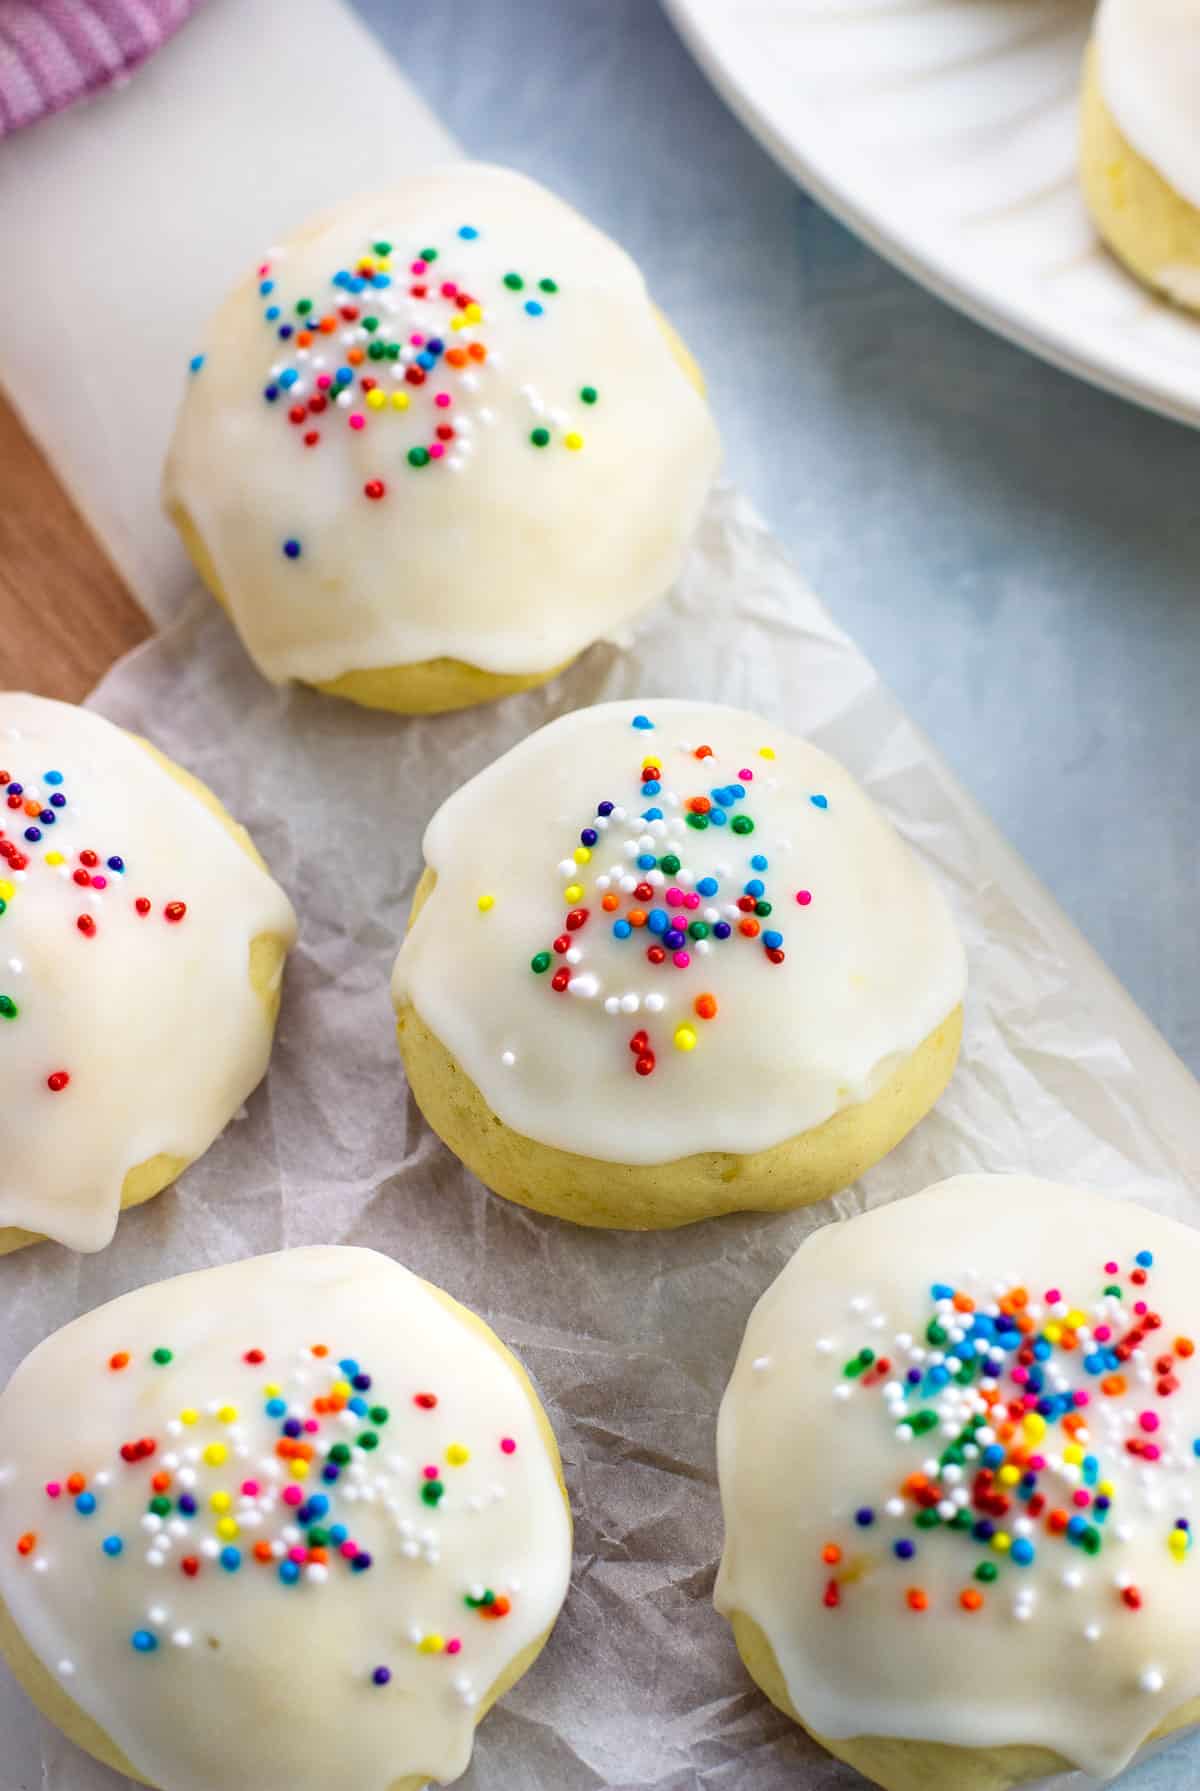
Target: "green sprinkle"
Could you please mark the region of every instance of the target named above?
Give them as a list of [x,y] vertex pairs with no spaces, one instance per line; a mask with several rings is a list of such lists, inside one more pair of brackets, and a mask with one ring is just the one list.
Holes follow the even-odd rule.
[[1081,1546],[1088,1555],[1097,1555],[1102,1549],[1102,1539],[1099,1533],[1095,1528],[1090,1527],[1081,1534]]
[[582,402],[589,405],[594,405],[598,399],[598,392],[596,388],[590,385],[586,385],[580,389],[579,395]]
[[710,929],[708,924],[702,921],[694,921],[689,924],[688,930],[689,936],[697,941],[708,937]]
[[985,1560],[979,1564],[975,1570],[974,1577],[979,1581],[985,1583],[992,1583],[997,1579],[999,1570],[995,1563]]
[[309,314],[313,308],[313,302],[309,299],[305,298],[298,301],[295,308],[298,315],[305,316]]
[[370,1407],[369,1415],[373,1424],[380,1427],[386,1424],[390,1416],[389,1409],[381,1404]]
[[7,911],[7,902],[0,898],[0,916]]
[[943,1466],[950,1465],[963,1465],[965,1461],[965,1454],[962,1448],[957,1442],[949,1446],[939,1458],[939,1465]]
[[[393,245],[388,241],[380,240],[373,243],[372,246],[374,253],[381,256],[389,256],[392,252]],[[429,259],[432,252],[426,250],[422,258]]]
[[437,1480],[424,1482],[421,1489],[421,1499],[429,1506],[436,1507],[444,1495],[445,1489],[444,1484]]
[[1111,1295],[1119,1299],[1123,1297],[1123,1290],[1119,1285],[1111,1284],[1104,1288],[1103,1292],[1107,1296]]
[[843,1375],[849,1378],[855,1378],[872,1365],[875,1360],[875,1353],[868,1348],[864,1348],[843,1365]]
[[531,443],[539,448],[547,446],[551,439],[550,431],[542,426],[532,429],[530,436]]
[[330,1450],[330,1459],[338,1465],[344,1465],[351,1460],[351,1452],[349,1446],[343,1443],[336,1443]]
[[358,1447],[368,1451],[374,1450],[378,1446],[379,1440],[378,1435],[373,1431],[367,1430],[356,1439]]
[[707,829],[709,825],[707,816],[695,813],[689,813],[686,818],[688,826],[698,831],[703,831]]
[[172,1508],[170,1499],[163,1495],[157,1495],[149,1501],[148,1511],[160,1517],[168,1516]]
[[477,1609],[490,1606],[495,1602],[496,1593],[488,1587],[479,1598],[472,1597],[469,1593],[464,1595],[464,1602],[470,1609]]
[[915,1413],[909,1421],[911,1429],[915,1435],[923,1435],[936,1428],[938,1421],[936,1413],[928,1408]]
[[409,450],[407,456],[409,464],[416,468],[421,468],[428,464],[430,457],[427,449],[417,445]]
[[772,905],[770,901],[761,899],[756,902],[754,911],[757,916],[766,918],[772,911]]
[[524,286],[524,282],[521,276],[513,271],[504,276],[503,283],[505,287],[512,291],[518,291],[522,290]]
[[675,854],[669,853],[659,859],[659,868],[668,875],[674,875],[681,867],[681,861]]
[[369,316],[362,319],[362,327],[371,334],[379,327],[379,319],[373,316]]
[[387,345],[377,340],[370,342],[367,352],[369,359],[378,361],[386,357],[387,351]]
[[550,294],[558,292],[559,288],[556,282],[550,278],[543,278],[538,282],[539,288],[542,292]]
[[926,1330],[926,1341],[932,1345],[939,1346],[947,1342],[948,1332],[936,1319],[931,1321]]
[[548,970],[552,961],[550,951],[540,951],[531,959],[531,968],[535,974],[541,974]]
[[935,1508],[925,1508],[917,1513],[914,1520],[917,1527],[923,1529],[929,1529],[940,1526],[942,1520]]
[[168,1348],[160,1346],[154,1349],[151,1359],[156,1365],[164,1366],[170,1363],[173,1358],[173,1352]]
[[386,345],[386,358],[393,361],[398,359],[400,354],[400,343],[392,342]]
[[313,1526],[307,1532],[307,1541],[310,1547],[325,1547],[329,1541],[329,1530],[320,1526]]
[[[438,249],[430,247],[419,250],[419,259],[429,262],[434,262],[438,257]],[[378,251],[384,253],[391,251]]]
[[18,1015],[19,1009],[14,1000],[9,995],[0,995],[0,1017],[10,1020],[15,1019]]
[[730,824],[733,832],[743,835],[748,835],[754,831],[754,821],[747,815],[741,814],[734,817]]

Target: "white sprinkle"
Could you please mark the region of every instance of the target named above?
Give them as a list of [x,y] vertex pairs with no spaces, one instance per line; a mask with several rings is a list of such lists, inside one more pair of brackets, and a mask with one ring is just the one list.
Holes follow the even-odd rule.
[[1139,1689],[1148,1694],[1155,1694],[1162,1691],[1165,1682],[1163,1673],[1158,1669],[1152,1667],[1144,1669],[1138,1679]]
[[656,991],[645,996],[644,1005],[647,1011],[653,1013],[658,1013],[662,1011],[665,1005],[665,997]]
[[516,1062],[516,1056],[511,1050],[507,1050],[502,1053],[501,1061],[504,1066],[510,1068],[514,1066]]
[[174,1631],[170,1638],[173,1645],[183,1648],[191,1646],[192,1642],[192,1636],[189,1630],[181,1628]]
[[1100,1639],[1102,1632],[1100,1625],[1093,1623],[1086,1626],[1083,1632],[1084,1639],[1090,1643],[1094,1643]]
[[768,1356],[761,1356],[754,1359],[752,1363],[752,1368],[755,1373],[763,1373],[771,1366],[771,1358]]
[[73,1675],[75,1671],[74,1663],[67,1659],[58,1661],[57,1668],[58,1673],[63,1677],[69,1677]]

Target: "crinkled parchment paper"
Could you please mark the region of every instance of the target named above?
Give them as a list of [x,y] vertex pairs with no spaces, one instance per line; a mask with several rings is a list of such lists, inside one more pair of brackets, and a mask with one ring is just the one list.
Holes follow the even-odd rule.
[[[710,1599],[721,1533],[713,1454],[715,1412],[751,1305],[811,1228],[965,1170],[1025,1170],[1085,1182],[1195,1220],[1200,1112],[1195,1085],[960,791],[735,492],[716,492],[683,583],[622,648],[601,645],[547,689],[465,714],[408,721],[262,682],[219,611],[199,594],[169,630],[115,668],[93,700],[113,720],[144,733],[209,783],[250,830],[301,914],[270,1074],[241,1117],[173,1190],[123,1218],[113,1247],[89,1259],[46,1245],[0,1260],[1,1375],[49,1330],[118,1293],[173,1273],[295,1244],[344,1241],[388,1251],[485,1315],[536,1376],[561,1443],[577,1523],[575,1575],[565,1612],[539,1665],[485,1722],[465,1785],[476,1791],[581,1791],[595,1786],[820,1791],[862,1784],[778,1715],[750,1684]],[[485,1191],[429,1132],[408,1096],[395,1044],[387,980],[420,867],[422,827],[450,790],[546,720],[595,700],[679,694],[742,704],[815,739],[854,770],[947,887],[967,938],[972,976],[963,1062],[942,1104],[895,1153],[835,1202],[790,1217],[726,1219],[664,1234],[590,1233],[514,1207]],[[5,1791],[104,1791],[118,1782],[56,1735],[0,1673],[0,1783]],[[1186,1783],[1187,1741],[1142,1769],[1139,1785]],[[204,1027],[202,1007],[179,1024]]]

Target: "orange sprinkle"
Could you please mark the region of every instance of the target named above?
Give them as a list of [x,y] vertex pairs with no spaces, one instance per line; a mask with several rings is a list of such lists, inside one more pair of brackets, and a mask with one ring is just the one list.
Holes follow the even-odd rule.
[[1065,1531],[1069,1522],[1069,1514],[1064,1510],[1058,1508],[1051,1511],[1047,1519],[1047,1527],[1054,1533],[1061,1533]]
[[112,1371],[119,1371],[128,1366],[130,1359],[129,1353],[125,1351],[120,1351],[113,1354],[109,1360],[109,1366]]
[[337,319],[333,316],[326,316],[321,319],[318,326],[321,332],[327,335],[333,333],[337,327]]
[[718,1004],[716,998],[710,993],[703,993],[696,998],[694,1004],[694,1010],[699,1017],[706,1020],[714,1019],[718,1011]]
[[822,1550],[822,1561],[828,1565],[835,1565],[841,1562],[842,1552],[837,1544],[829,1543]]
[[712,802],[710,798],[702,796],[698,796],[688,799],[687,807],[690,811],[699,815],[705,815],[709,813],[712,807]]
[[362,349],[358,348],[352,348],[347,353],[347,360],[353,365],[357,365],[361,364],[364,358],[364,353]]
[[906,1602],[909,1608],[916,1612],[924,1612],[928,1607],[928,1596],[922,1588],[912,1587],[906,1591]]
[[467,355],[465,351],[456,347],[447,351],[444,358],[448,364],[456,368],[461,368],[467,364]]
[[739,922],[739,930],[742,935],[750,938],[757,937],[761,931],[757,919],[746,917]]
[[35,1532],[26,1532],[17,1541],[17,1551],[21,1556],[26,1556],[33,1552],[37,1542],[37,1536]]
[[74,1472],[68,1477],[66,1484],[68,1492],[76,1496],[85,1489],[87,1484],[86,1477],[80,1473]]
[[693,756],[698,760],[702,760],[713,755],[713,749],[708,745],[701,745],[695,749]]
[[312,1403],[314,1412],[318,1414],[325,1414],[329,1412],[330,1408],[330,1402],[328,1398],[324,1396],[318,1396]]
[[40,813],[41,804],[28,797],[23,805],[25,814],[34,817]]
[[498,1595],[491,1604],[479,1607],[479,1614],[486,1618],[494,1620],[506,1616],[511,1611],[511,1603],[506,1595]]
[[311,1353],[314,1357],[323,1358],[329,1354],[328,1346],[321,1344],[311,1346]]
[[307,330],[302,330],[297,334],[296,343],[298,347],[307,347],[311,346],[313,339],[311,331]]
[[1192,1356],[1195,1350],[1194,1342],[1186,1336],[1182,1336],[1175,1339],[1174,1348],[1177,1354],[1185,1358]]
[[644,910],[637,908],[633,908],[628,911],[627,918],[631,926],[636,927],[644,927],[647,921],[647,915]]
[[153,1490],[157,1493],[165,1492],[171,1484],[171,1475],[164,1471],[158,1471],[152,1478],[151,1484]]
[[486,359],[487,351],[484,345],[478,342],[473,342],[468,349],[468,353],[471,358],[476,361],[481,362]]
[[966,1588],[960,1594],[959,1600],[961,1607],[970,1612],[978,1611],[983,1605],[984,1601],[982,1594],[973,1588]]
[[316,1563],[323,1564],[328,1561],[328,1553],[327,1549],[321,1546],[314,1546],[309,1549],[309,1558],[311,1562]]
[[259,1540],[254,1545],[253,1551],[255,1559],[266,1564],[273,1559],[273,1551],[270,1543],[264,1540]]
[[601,905],[604,911],[611,913],[617,909],[619,905],[619,898],[614,894],[610,892],[603,896]]

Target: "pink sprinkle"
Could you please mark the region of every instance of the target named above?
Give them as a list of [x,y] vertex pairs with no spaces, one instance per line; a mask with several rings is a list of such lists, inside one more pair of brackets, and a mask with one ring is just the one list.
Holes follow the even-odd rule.
[[1046,1459],[1040,1455],[1035,1455],[1030,1457],[1027,1464],[1029,1469],[1036,1473],[1043,1471],[1046,1466]]
[[286,1487],[282,1495],[284,1502],[290,1506],[299,1506],[303,1501],[303,1495],[299,1487],[293,1484]]
[[1148,1312],[1148,1307],[1146,1301],[1139,1301],[1135,1303],[1134,1310],[1138,1316],[1143,1316]]
[[1022,1396],[1022,1405],[1024,1410],[1031,1411],[1036,1409],[1038,1402],[1038,1396],[1032,1392],[1028,1392]]
[[365,417],[360,413],[354,413],[349,418],[349,426],[355,430],[362,430],[365,426]]
[[287,1558],[292,1561],[298,1564],[303,1564],[307,1559],[307,1552],[305,1548],[298,1546],[293,1546],[287,1550]]
[[690,892],[684,895],[684,906],[690,910],[694,910],[700,907],[701,898],[699,894],[695,892]]
[[1118,1264],[1114,1261],[1105,1262],[1104,1273],[1111,1275],[1118,1273]]
[[107,885],[107,879],[102,875],[93,875],[91,881],[92,887],[103,890]]
[[331,387],[332,383],[332,378],[328,375],[322,374],[317,377],[317,385],[320,390],[325,391]]
[[427,270],[427,264],[424,260],[418,259],[411,263],[411,271],[413,275],[419,276],[424,274]]
[[47,1495],[52,1499],[56,1499],[61,1496],[62,1488],[60,1483],[53,1481],[46,1484],[45,1489]]
[[456,296],[458,289],[455,282],[447,281],[442,283],[440,290],[443,297],[450,298]]
[[796,892],[796,901],[798,905],[805,906],[809,905],[812,900],[811,892],[807,890],[803,889]]
[[261,278],[266,276],[270,270],[270,262],[263,262],[258,269],[258,276]]
[[1095,1338],[1098,1342],[1106,1342],[1111,1338],[1112,1334],[1111,1327],[1105,1325],[1101,1325],[1096,1327],[1094,1334]]
[[675,886],[671,886],[666,890],[665,898],[668,905],[673,907],[677,907],[683,904],[684,899],[684,895],[682,890]]
[[691,960],[690,955],[685,951],[679,951],[674,955],[673,960],[675,967],[682,969],[689,967]]
[[319,1422],[315,1419],[310,1418],[304,1421],[303,1427],[306,1433],[313,1434],[317,1433],[320,1427]]
[[445,1647],[445,1652],[450,1655],[454,1655],[460,1652],[462,1644],[460,1639],[455,1637],[448,1640]]
[[1084,1508],[1090,1504],[1090,1494],[1086,1491],[1082,1489],[1078,1489],[1073,1493],[1072,1498],[1073,1502],[1077,1507]]
[[738,774],[739,781],[748,782],[753,781],[753,771],[748,768],[742,768]]
[[446,408],[450,407],[452,401],[450,395],[444,391],[436,395],[434,401],[435,405],[440,408]]
[[242,1494],[252,1498],[257,1497],[260,1491],[260,1487],[258,1482],[253,1480],[247,1480],[242,1483],[241,1490]]
[[515,1452],[517,1446],[514,1438],[506,1436],[501,1439],[500,1444],[501,1450],[507,1454],[511,1454]]
[[423,1470],[423,1476],[428,1480],[437,1480],[439,1476],[439,1468],[435,1465],[427,1465]]
[[1044,1296],[1046,1303],[1050,1305],[1055,1305],[1059,1303],[1062,1297],[1060,1291],[1056,1288],[1047,1291]]
[[342,1557],[349,1559],[353,1559],[359,1551],[357,1543],[352,1540],[348,1539],[340,1545],[340,1553]]
[[1149,1410],[1145,1410],[1139,1414],[1138,1422],[1142,1430],[1151,1433],[1158,1429],[1160,1420],[1157,1414]]
[[1027,1371],[1024,1367],[1018,1366],[1012,1370],[1012,1379],[1019,1385],[1025,1385],[1029,1377]]
[[1147,1444],[1143,1446],[1142,1455],[1142,1459],[1149,1462],[1154,1462],[1160,1459],[1161,1452],[1157,1444]]
[[1076,1407],[1084,1407],[1090,1404],[1090,1394],[1084,1389],[1076,1389],[1073,1395],[1073,1400]]
[[431,459],[436,460],[442,458],[445,452],[444,446],[441,442],[430,443],[428,450]]
[[424,345],[425,339],[423,335],[419,333],[413,333],[410,337],[410,344],[416,347],[420,347]]

